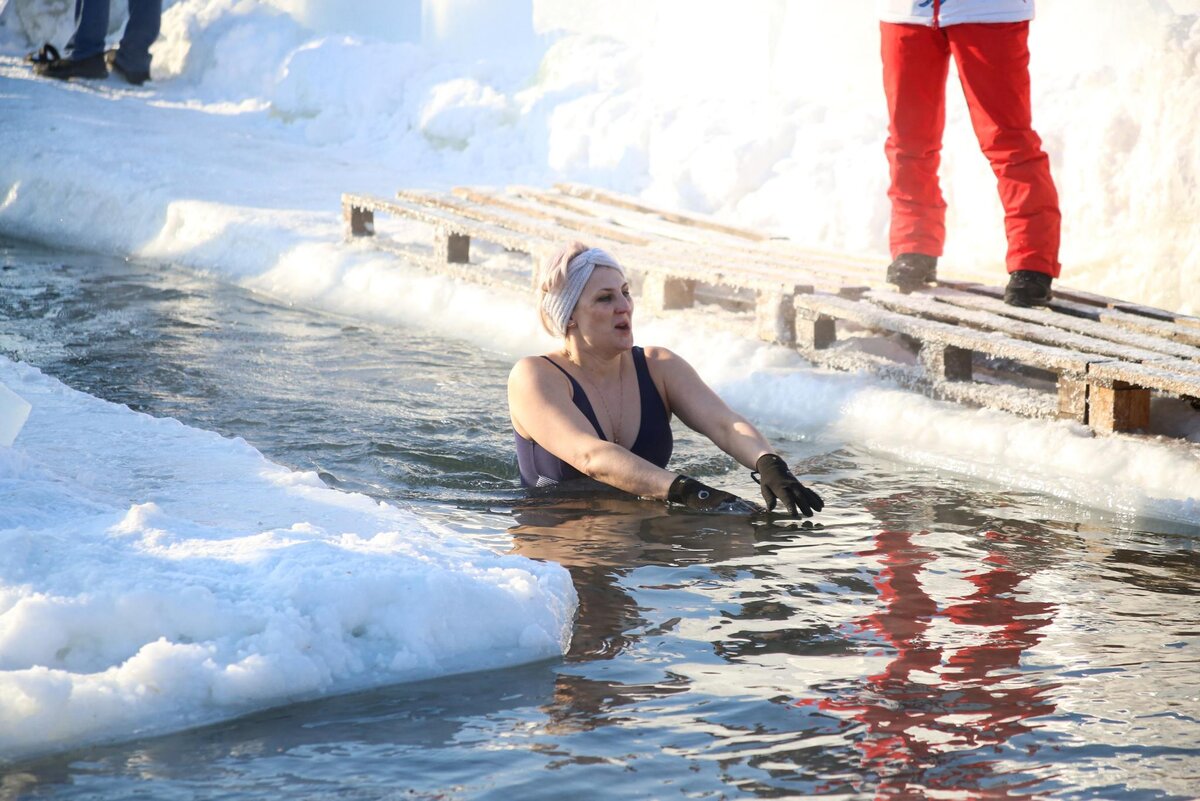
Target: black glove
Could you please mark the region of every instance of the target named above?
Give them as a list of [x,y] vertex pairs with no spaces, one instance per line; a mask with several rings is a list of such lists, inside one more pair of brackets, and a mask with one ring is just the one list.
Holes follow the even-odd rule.
[[667,496],[668,502],[685,506],[695,511],[712,512],[731,514],[749,514],[760,510],[756,505],[727,492],[710,487],[690,477],[679,475],[670,485]]
[[782,501],[793,517],[799,517],[801,512],[805,517],[811,517],[814,511],[822,511],[824,503],[817,493],[801,484],[790,471],[785,461],[776,454],[770,453],[761,456],[756,463],[756,470],[750,474],[759,485],[769,512],[775,508],[777,501]]

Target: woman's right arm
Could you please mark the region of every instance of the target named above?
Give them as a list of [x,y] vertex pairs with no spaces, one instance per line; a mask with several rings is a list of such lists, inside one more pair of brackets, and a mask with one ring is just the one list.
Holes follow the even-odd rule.
[[508,400],[511,419],[517,433],[536,442],[543,448],[589,477],[637,496],[666,499],[675,474],[657,466],[620,446],[599,438],[591,424],[571,399],[569,382],[542,358],[528,357],[519,361],[511,371],[508,384]]

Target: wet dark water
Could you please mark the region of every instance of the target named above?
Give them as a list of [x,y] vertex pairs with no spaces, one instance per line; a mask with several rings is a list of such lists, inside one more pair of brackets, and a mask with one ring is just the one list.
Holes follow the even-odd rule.
[[[29,362],[74,387],[143,411],[244,438],[280,464],[319,471],[328,483],[411,507],[495,548],[562,563],[570,569],[581,599],[574,640],[564,660],[326,699],[177,735],[87,749],[10,767],[3,775],[0,798],[370,798],[427,799],[692,798],[1194,798],[1200,791],[1200,559],[1196,529],[1118,518],[1033,493],[1007,492],[935,471],[887,461],[852,444],[815,442],[799,433],[783,446],[804,473],[818,477],[829,505],[816,526],[759,526],[737,518],[702,518],[611,495],[524,499],[518,489],[503,394],[510,357],[392,327],[384,328],[294,309],[186,271],[0,244],[0,353]],[[694,439],[682,439],[676,467],[753,487]]]

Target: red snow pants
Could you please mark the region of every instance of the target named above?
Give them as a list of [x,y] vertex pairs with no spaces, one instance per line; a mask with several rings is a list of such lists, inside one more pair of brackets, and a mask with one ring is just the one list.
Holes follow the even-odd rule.
[[891,222],[889,240],[892,258],[904,252],[941,256],[945,239],[945,202],[937,181],[945,119],[945,94],[950,57],[956,64],[976,137],[995,174],[1004,211],[1008,246],[1007,271],[1032,270],[1058,277],[1061,215],[1047,157],[1032,126],[1027,22],[1012,23],[960,24],[938,28],[907,24],[881,23],[883,75],[889,115],[889,134],[885,148],[890,167]]

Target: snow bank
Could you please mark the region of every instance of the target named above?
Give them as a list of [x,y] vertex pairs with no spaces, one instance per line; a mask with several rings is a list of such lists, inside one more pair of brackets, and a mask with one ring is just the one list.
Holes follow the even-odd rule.
[[409,512],[325,487],[313,473],[294,473],[267,461],[241,439],[230,440],[80,394],[26,366],[0,359],[0,380],[31,403],[32,411],[13,448],[0,448],[0,761],[103,739],[178,729],[305,697],[558,656],[568,645],[576,598],[567,572],[555,565],[496,555],[440,534]]

